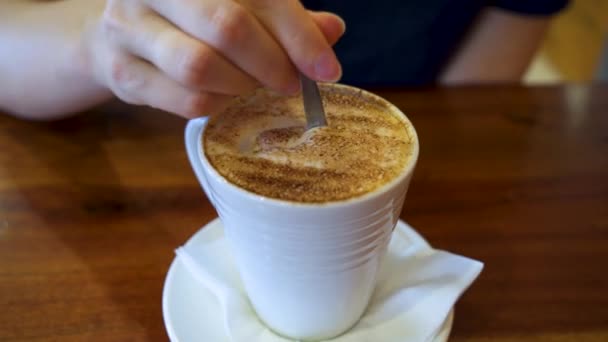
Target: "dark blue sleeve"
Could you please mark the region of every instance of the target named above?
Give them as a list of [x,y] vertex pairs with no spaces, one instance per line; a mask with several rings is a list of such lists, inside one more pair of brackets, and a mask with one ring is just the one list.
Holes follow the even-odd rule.
[[568,0],[495,0],[491,2],[493,6],[518,13],[532,15],[551,15],[560,11],[566,7],[570,1]]

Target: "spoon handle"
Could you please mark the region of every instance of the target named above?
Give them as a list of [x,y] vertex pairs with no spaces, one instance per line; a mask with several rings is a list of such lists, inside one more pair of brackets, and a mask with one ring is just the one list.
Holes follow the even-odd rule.
[[302,87],[302,94],[307,124],[307,130],[317,127],[327,126],[327,123],[322,101],[317,83],[300,72],[300,79]]

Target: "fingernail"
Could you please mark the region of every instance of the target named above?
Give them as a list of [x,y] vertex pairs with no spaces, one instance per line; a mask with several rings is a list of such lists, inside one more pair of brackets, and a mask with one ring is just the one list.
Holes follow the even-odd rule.
[[329,51],[322,54],[317,58],[314,69],[316,78],[321,81],[331,82],[335,82],[340,78],[341,74],[341,67],[336,58],[333,52]]

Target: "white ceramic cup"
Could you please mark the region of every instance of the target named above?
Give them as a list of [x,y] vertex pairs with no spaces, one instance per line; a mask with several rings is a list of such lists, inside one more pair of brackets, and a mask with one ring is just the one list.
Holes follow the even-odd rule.
[[[187,125],[185,135],[187,153],[195,173],[209,199],[216,209],[225,228],[225,233],[234,255],[248,296],[259,318],[275,332],[288,337],[303,340],[316,340],[332,338],[344,332],[356,323],[365,310],[373,291],[380,263],[385,252],[393,229],[397,223],[418,156],[418,139],[412,124],[404,117],[415,146],[408,165],[398,177],[375,191],[353,199],[319,204],[301,203],[272,199],[249,192],[229,182],[214,169],[206,158],[202,139],[207,122],[206,118],[193,119]],[[403,116],[398,108],[372,94],[362,91],[386,104],[387,110]],[[333,86],[351,88],[342,85]]]

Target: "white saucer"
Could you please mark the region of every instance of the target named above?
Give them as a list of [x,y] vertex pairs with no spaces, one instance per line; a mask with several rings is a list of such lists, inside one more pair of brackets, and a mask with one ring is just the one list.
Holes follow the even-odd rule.
[[[188,272],[183,264],[174,259],[169,269],[165,282],[163,292],[163,316],[167,332],[172,342],[195,342],[199,341],[220,342],[230,342],[229,338],[225,335],[220,306],[215,296],[202,285]],[[238,272],[234,266],[234,262],[225,248],[225,243],[222,222],[216,218],[193,235],[187,243],[188,246],[197,246],[200,251],[208,250],[207,255],[223,253],[227,256],[221,260],[213,260],[211,267],[220,267],[227,277],[238,279]],[[405,232],[404,238],[410,243],[421,247],[430,249],[430,245],[411,227],[400,220],[396,232]],[[429,342],[447,342],[452,326],[454,313],[452,309],[434,340]],[[202,255],[199,260],[204,260],[206,256]]]

